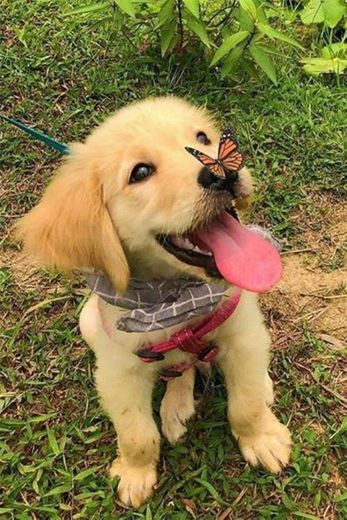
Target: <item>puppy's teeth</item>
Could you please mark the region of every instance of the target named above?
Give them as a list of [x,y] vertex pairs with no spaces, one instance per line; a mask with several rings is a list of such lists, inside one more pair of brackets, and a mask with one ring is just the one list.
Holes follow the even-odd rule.
[[193,244],[188,240],[190,239],[179,237],[174,237],[172,240],[174,244],[178,247],[182,249],[189,249],[187,250],[193,249]]
[[182,248],[187,249],[192,249],[193,247],[193,246],[189,240],[187,239],[182,239],[180,240],[181,246]]
[[194,249],[194,251],[207,256],[212,256],[212,253],[209,251],[200,249],[198,246],[195,246]]
[[188,249],[192,249],[194,248],[193,244],[188,240],[190,239],[186,239],[184,240],[185,246]]

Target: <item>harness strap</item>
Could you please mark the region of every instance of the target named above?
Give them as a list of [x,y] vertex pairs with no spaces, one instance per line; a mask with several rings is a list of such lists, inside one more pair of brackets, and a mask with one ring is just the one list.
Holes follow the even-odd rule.
[[203,337],[214,330],[233,314],[240,300],[241,295],[241,291],[239,291],[235,294],[215,312],[204,318],[190,327],[185,328],[173,334],[169,340],[152,344],[147,349],[143,349],[136,353],[141,360],[145,362],[150,363],[164,359],[164,353],[178,348],[182,351],[195,354],[197,360],[209,362],[218,354],[218,347],[203,340]]

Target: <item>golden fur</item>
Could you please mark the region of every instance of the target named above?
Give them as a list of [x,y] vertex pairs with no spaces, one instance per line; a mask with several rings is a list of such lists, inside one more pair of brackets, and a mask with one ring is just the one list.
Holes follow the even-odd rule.
[[[189,228],[201,227],[219,213],[228,201],[221,196],[205,195],[196,181],[201,165],[183,149],[189,145],[203,150],[204,146],[196,143],[196,133],[203,130],[213,142],[205,149],[209,155],[216,156],[220,134],[215,122],[208,113],[174,97],[167,97],[135,103],[117,112],[92,132],[84,144],[73,145],[71,154],[46,190],[40,203],[17,223],[17,232],[27,251],[42,263],[63,270],[96,268],[108,274],[119,291],[125,291],[130,275],[149,279],[153,277],[173,277],[183,272],[205,279],[206,275],[202,269],[184,264],[163,249],[154,238],[157,233],[182,233]],[[156,467],[159,459],[160,436],[152,416],[151,403],[152,390],[160,368],[187,359],[189,353],[171,352],[163,362],[146,365],[132,354],[144,343],[158,341],[168,337],[180,326],[146,334],[126,334],[115,329],[113,324],[121,311],[92,296],[82,311],[80,321],[81,334],[95,352],[97,360],[96,383],[103,404],[114,424],[118,440],[118,456],[109,473],[120,477],[118,492],[122,502],[139,507],[152,492],[157,479]],[[217,359],[226,378],[231,428],[247,461],[254,465],[260,464],[276,472],[289,461],[290,436],[286,427],[280,424],[268,407],[272,400],[272,384],[267,372],[270,342],[255,295],[244,291],[236,312],[209,337],[219,345],[220,353]],[[161,406],[162,432],[174,444],[185,432],[185,421],[194,414],[194,368],[169,384]],[[152,163],[155,167],[155,174],[141,183],[129,184],[130,171],[138,163]],[[236,187],[241,204],[252,193],[251,177],[244,167]]]

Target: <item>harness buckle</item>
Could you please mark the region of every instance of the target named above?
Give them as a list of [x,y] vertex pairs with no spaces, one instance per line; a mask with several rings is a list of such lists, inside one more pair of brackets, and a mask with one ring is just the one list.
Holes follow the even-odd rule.
[[216,346],[212,344],[211,344],[206,347],[206,348],[199,352],[198,356],[197,356],[200,362],[201,361],[207,363],[211,362],[216,356],[219,352],[219,348]]
[[165,368],[161,370],[160,374],[160,378],[165,381],[169,381],[169,380],[174,378],[181,377],[182,376],[182,372],[179,371],[174,369]]
[[143,349],[135,353],[142,361],[150,363],[152,362],[159,361],[163,360],[165,358],[164,354],[152,351],[147,349]]

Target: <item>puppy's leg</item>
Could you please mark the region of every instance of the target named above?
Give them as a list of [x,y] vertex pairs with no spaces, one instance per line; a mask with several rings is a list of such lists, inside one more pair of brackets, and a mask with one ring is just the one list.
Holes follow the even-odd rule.
[[256,302],[248,302],[251,308],[241,310],[241,324],[237,325],[237,330],[232,330],[228,340],[228,333],[223,337],[220,343],[222,350],[219,361],[224,374],[228,391],[228,414],[232,431],[238,442],[242,453],[246,460],[254,466],[261,465],[273,472],[277,472],[288,463],[291,443],[289,430],[280,423],[268,407],[266,403],[271,397],[272,392],[267,373],[270,340]]
[[186,432],[186,427],[185,425],[189,418],[193,416],[195,412],[193,391],[194,391],[195,368],[191,368],[183,373],[181,377],[172,380],[167,383],[166,391],[161,404],[160,413],[162,421],[162,432],[171,444],[175,444]]
[[143,372],[134,372],[134,370],[126,370],[116,374],[107,364],[99,364],[96,374],[97,387],[104,406],[111,418],[116,430],[118,439],[118,456],[113,463],[110,469],[110,477],[116,476],[120,477],[118,488],[119,497],[122,502],[138,508],[153,492],[153,487],[157,481],[156,465],[159,458],[160,435],[152,416],[151,400],[154,381],[144,368]]

